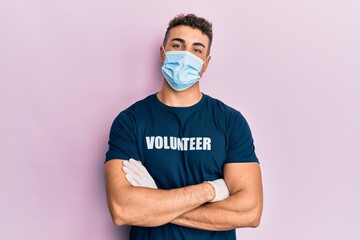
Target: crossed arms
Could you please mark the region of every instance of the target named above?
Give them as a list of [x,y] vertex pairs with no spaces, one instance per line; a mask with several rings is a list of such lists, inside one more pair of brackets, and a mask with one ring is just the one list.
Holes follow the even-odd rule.
[[151,227],[171,223],[184,226],[207,230],[226,230],[243,227],[256,227],[259,225],[262,211],[262,194],[261,171],[258,163],[233,163],[225,164],[224,169],[224,177],[230,193],[230,197],[218,202],[209,203],[214,197],[214,188],[208,183],[203,183],[186,187],[168,190],[154,189],[142,187],[134,187],[126,180],[125,175],[122,169],[124,160],[118,159],[109,161],[105,165],[105,177],[108,206],[113,220],[116,225],[131,225]]

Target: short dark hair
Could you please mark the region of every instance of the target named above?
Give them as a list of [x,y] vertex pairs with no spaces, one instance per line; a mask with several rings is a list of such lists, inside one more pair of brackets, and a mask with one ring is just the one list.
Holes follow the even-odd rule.
[[170,30],[175,27],[181,25],[189,26],[193,28],[199,29],[202,33],[208,36],[209,40],[209,47],[207,53],[207,55],[209,55],[212,42],[213,35],[212,28],[212,23],[203,18],[199,17],[198,17],[194,14],[189,14],[187,15],[182,14],[178,15],[170,21],[167,29],[165,35],[163,42],[163,46],[165,47],[168,37]]

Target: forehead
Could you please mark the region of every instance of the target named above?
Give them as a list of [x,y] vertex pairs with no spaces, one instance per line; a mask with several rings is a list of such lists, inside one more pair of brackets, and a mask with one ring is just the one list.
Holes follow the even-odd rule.
[[208,49],[209,39],[207,35],[202,33],[199,29],[190,27],[191,26],[189,26],[180,25],[173,28],[169,31],[168,40],[168,42],[172,40],[174,38],[179,38],[184,39],[186,43],[190,43],[191,44],[195,42],[198,42],[203,43]]

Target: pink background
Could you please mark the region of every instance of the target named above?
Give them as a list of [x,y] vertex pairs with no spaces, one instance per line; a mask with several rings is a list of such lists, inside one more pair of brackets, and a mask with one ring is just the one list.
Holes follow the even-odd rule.
[[110,125],[117,114],[132,103],[160,89],[161,81],[159,50],[168,21],[178,13],[195,13],[212,21],[214,26],[214,38],[211,63],[201,83],[202,91],[240,110],[246,117],[251,127],[262,168],[265,200],[261,226],[257,229],[237,229],[238,240],[302,240],[306,239],[349,240],[360,240],[360,187],[360,112],[360,2],[356,0],[296,0],[216,1],[186,1],[174,2],[155,0],[151,1],[19,0],[0,0],[0,190],[0,239],[61,240],[126,239],[129,228],[113,226],[106,204],[103,175],[103,165]]

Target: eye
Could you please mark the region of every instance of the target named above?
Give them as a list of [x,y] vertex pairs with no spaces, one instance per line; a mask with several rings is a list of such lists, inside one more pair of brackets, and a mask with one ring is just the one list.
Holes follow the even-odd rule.
[[182,45],[178,44],[173,44],[172,47],[177,48],[182,48]]
[[203,52],[199,49],[195,49],[193,50],[197,53],[201,53]]

